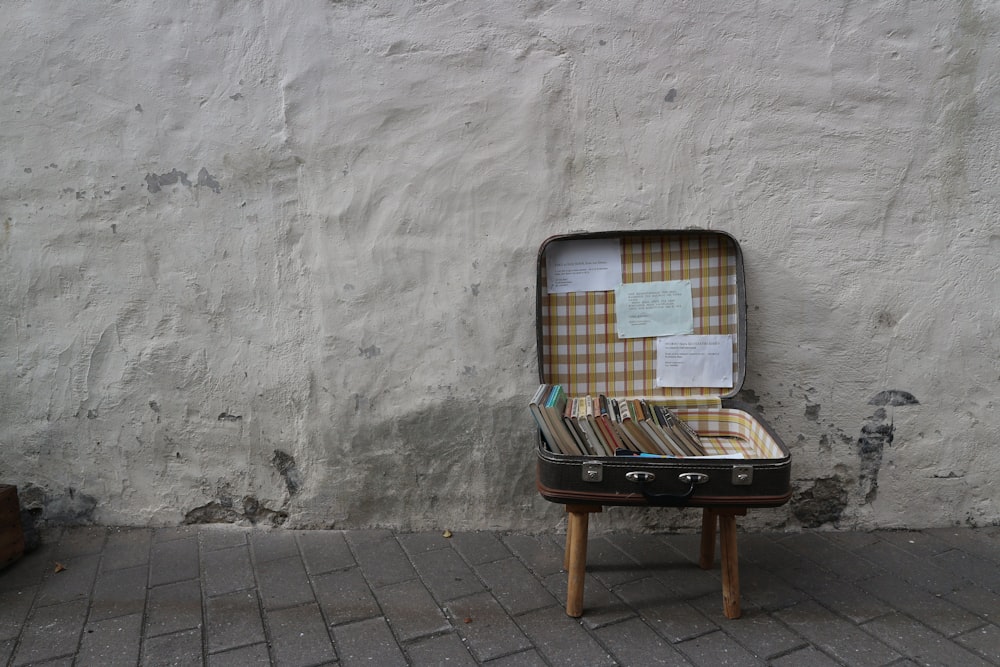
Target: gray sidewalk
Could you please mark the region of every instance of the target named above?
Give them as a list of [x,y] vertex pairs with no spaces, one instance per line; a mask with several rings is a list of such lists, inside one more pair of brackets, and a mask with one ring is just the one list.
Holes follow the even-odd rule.
[[743,617],[736,621],[723,618],[718,567],[704,572],[697,567],[698,535],[595,535],[590,539],[584,617],[575,621],[563,613],[562,537],[491,533],[394,533],[386,531],[257,531],[220,525],[169,529],[78,528],[47,535],[42,547],[0,573],[0,663],[14,665],[365,665],[569,665],[778,665],[782,666],[935,664],[968,666],[1000,664],[1000,528],[861,533],[739,534]]

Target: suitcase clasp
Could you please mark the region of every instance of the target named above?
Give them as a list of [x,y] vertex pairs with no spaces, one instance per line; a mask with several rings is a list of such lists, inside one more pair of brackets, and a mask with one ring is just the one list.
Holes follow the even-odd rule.
[[603,481],[603,470],[601,462],[591,461],[583,463],[581,467],[582,473],[582,481],[597,483]]

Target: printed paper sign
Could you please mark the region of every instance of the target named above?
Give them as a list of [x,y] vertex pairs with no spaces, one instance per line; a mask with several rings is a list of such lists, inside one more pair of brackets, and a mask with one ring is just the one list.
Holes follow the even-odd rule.
[[546,263],[547,289],[550,294],[595,291],[611,291],[621,283],[622,270],[620,241],[616,239],[586,239],[581,240],[555,241],[548,245],[545,252]]
[[733,386],[733,335],[683,335],[657,338],[657,387],[686,387],[729,388]]
[[621,284],[615,291],[615,305],[618,338],[654,337],[681,334],[689,334],[693,332],[693,311],[691,282],[684,280]]

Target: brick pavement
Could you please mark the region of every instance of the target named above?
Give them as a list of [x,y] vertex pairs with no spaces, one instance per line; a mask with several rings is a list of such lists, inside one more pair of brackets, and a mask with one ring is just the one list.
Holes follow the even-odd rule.
[[0,665],[343,665],[637,666],[656,665],[772,665],[784,667],[840,665],[1000,665],[1000,528],[740,535],[740,568],[744,614],[738,621],[723,618],[718,568],[704,572],[697,567],[698,535],[593,534],[590,541],[584,617],[571,620],[561,609],[566,587],[561,537],[483,532],[406,534],[387,531],[263,531],[227,526],[195,526],[166,529],[71,528],[47,534],[40,548],[0,573]]

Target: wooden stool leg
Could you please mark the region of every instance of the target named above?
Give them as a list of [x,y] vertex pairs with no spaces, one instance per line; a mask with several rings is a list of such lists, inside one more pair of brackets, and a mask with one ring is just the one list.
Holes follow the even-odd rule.
[[720,531],[720,545],[722,569],[723,609],[726,618],[735,619],[741,616],[736,525],[735,515],[731,513],[720,513],[719,517]]
[[701,540],[699,558],[699,567],[702,569],[711,569],[714,563],[716,534],[717,514],[710,508],[704,508],[703,512]]
[[566,549],[564,558],[567,571],[567,590],[566,615],[576,618],[583,614],[583,603],[589,521],[589,514],[593,512],[601,512],[601,507],[573,505],[566,505],[568,516]]

